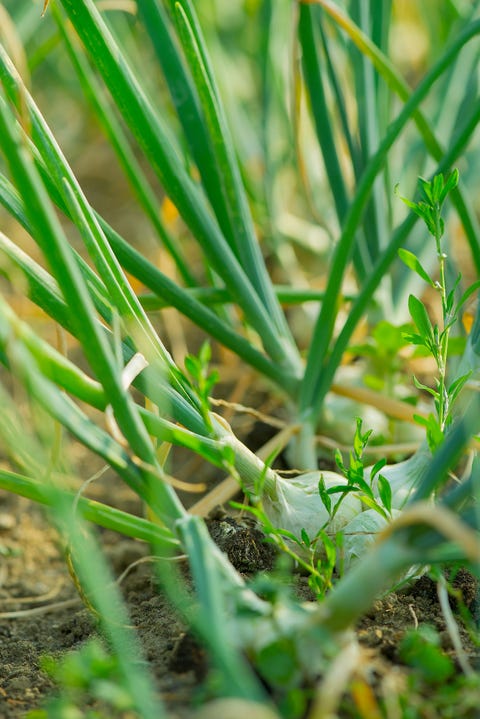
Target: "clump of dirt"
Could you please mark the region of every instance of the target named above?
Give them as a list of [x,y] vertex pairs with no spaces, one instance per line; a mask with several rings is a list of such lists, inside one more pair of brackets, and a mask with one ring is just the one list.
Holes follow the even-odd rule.
[[[70,577],[54,531],[49,526],[42,509],[19,497],[0,495],[0,715],[6,719],[22,718],[28,710],[37,707],[56,688],[41,667],[41,656],[61,657],[65,652],[79,647],[96,632],[95,620],[81,602]],[[145,562],[135,566],[122,583],[123,593],[160,694],[174,717],[186,719],[192,715],[192,700],[208,671],[208,660],[205,652],[172,610],[154,578],[151,565]],[[427,622],[438,629],[445,650],[455,656],[438,602],[435,583],[425,576],[411,586],[378,600],[359,624],[358,633],[359,642],[367,648],[377,667],[382,665],[384,673],[392,668],[403,671],[397,649],[406,629]],[[240,571],[246,575],[273,568],[275,549],[264,541],[261,532],[247,521],[220,515],[208,523],[211,535]],[[128,565],[147,554],[147,548],[142,543],[123,539],[105,530],[101,537],[115,574],[119,576]],[[463,597],[462,603],[474,611],[479,587],[468,573],[459,573],[453,582]],[[459,622],[463,646],[472,663],[478,662],[479,656],[466,629]],[[305,577],[299,577],[304,596],[309,595]]]
[[247,516],[240,519],[226,515],[222,517],[211,518],[206,522],[211,536],[217,545],[227,556],[229,560],[239,572],[251,574],[261,571],[273,570],[277,553],[274,545],[267,543],[263,534],[253,521]]

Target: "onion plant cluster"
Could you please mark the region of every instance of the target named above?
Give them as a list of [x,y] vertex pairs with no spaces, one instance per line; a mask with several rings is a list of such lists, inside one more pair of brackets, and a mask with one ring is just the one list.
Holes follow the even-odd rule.
[[[33,412],[54,418],[52,435],[39,427],[26,434],[12,396],[3,387],[0,437],[16,468],[0,471],[0,487],[48,505],[68,549],[79,583],[101,621],[136,711],[144,718],[165,715],[137,659],[139,651],[113,581],[104,589],[110,571],[84,519],[151,543],[162,584],[209,649],[219,694],[271,704],[265,685],[280,699],[308,686],[321,703],[322,678],[338,656],[356,646],[349,630],[380,593],[392,587],[411,568],[459,560],[478,570],[478,464],[475,459],[454,486],[447,479],[480,427],[476,386],[480,362],[480,313],[476,317],[456,369],[450,365],[448,338],[475,286],[460,290],[461,279],[448,286],[441,211],[448,194],[457,215],[476,271],[480,268],[480,235],[466,190],[448,170],[464,154],[480,118],[480,100],[469,86],[457,104],[463,120],[453,125],[442,100],[476,56],[480,23],[473,10],[458,11],[447,45],[412,91],[387,56],[392,3],[348,3],[350,14],[329,0],[258,4],[262,67],[264,187],[249,181],[247,160],[236,135],[240,122],[217,81],[219,47],[211,54],[192,0],[137,0],[134,28],[92,0],[52,0],[46,9],[47,45],[61,44],[155,235],[171,259],[178,281],[162,271],[100,215],[87,197],[20,71],[9,55],[12,42],[0,47],[0,203],[34,242],[39,252],[28,253],[0,231],[3,274],[79,343],[85,362],[75,362],[32,329],[0,296],[0,361],[25,392]],[[337,454],[338,473],[317,470],[317,440],[324,404],[357,327],[408,304],[416,330],[408,339],[430,349],[439,370],[435,387],[416,386],[432,395],[436,407],[426,423],[428,443],[400,471],[382,461],[365,468],[364,452],[369,436],[359,419],[349,461]],[[168,474],[162,447],[181,446],[232,476],[252,500],[252,509],[276,543],[309,571],[319,603],[299,603],[273,582],[261,594],[250,588],[213,543],[202,520],[185,509]],[[277,28],[296,28],[285,47],[296,60],[291,96],[295,98],[304,84],[311,115],[310,131],[322,160],[332,209],[325,216],[325,233],[333,240],[324,259],[326,283],[321,293],[273,283],[257,228],[263,215],[276,238],[268,249],[282,276],[291,246],[278,230],[279,211],[275,170],[279,162],[268,136],[269,122],[278,122],[300,155],[281,158],[295,168],[308,201],[316,195],[313,169],[301,160],[299,117],[275,88],[288,83],[271,54]],[[216,377],[209,371],[209,344],[178,367],[151,317],[165,307],[173,307],[215,344],[227,349],[258,374],[280,398],[294,428],[287,455],[300,476],[286,479],[251,451],[212,408],[210,396]],[[68,490],[68,458],[63,457],[60,427],[99,457],[148,505],[148,520]],[[432,174],[433,180],[421,180],[422,199],[408,203],[412,211],[398,223],[392,179],[402,179],[393,152],[401,142],[416,174]],[[176,208],[201,258],[202,270],[192,265],[184,244],[163,221],[158,207],[164,194]],[[440,292],[444,326],[433,325],[423,304],[411,290],[416,275]],[[287,319],[285,304],[308,303],[313,309],[308,347],[302,347]],[[171,559],[186,554],[195,585],[195,602],[186,591]],[[339,53],[352,70],[350,96],[346,98]],[[440,280],[423,266],[439,256]],[[426,244],[424,228],[415,226],[420,215],[436,241]],[[32,25],[33,10],[24,10],[21,32]],[[346,280],[353,275],[356,289],[346,304]],[[162,90],[156,94],[149,79],[162,75]],[[342,557],[344,575],[335,583],[332,576]],[[353,97],[358,102],[355,122],[347,110]],[[426,100],[436,108],[434,120],[423,109]],[[283,712],[301,716],[306,704]],[[146,57],[156,71],[138,68]],[[135,42],[150,46],[143,56]]]

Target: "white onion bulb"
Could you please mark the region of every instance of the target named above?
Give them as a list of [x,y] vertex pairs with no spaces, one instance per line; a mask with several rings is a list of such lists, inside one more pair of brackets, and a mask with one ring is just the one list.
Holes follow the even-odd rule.
[[[432,456],[426,445],[421,445],[417,452],[408,459],[393,465],[387,465],[380,470],[379,474],[384,476],[389,482],[392,492],[392,508],[397,509],[402,509],[405,504],[413,495],[416,488],[422,479],[431,461]],[[372,488],[378,499],[378,487],[377,478],[375,478],[372,485]],[[366,481],[369,482],[371,468],[366,468],[364,476]]]
[[[346,485],[347,481],[343,476],[331,471],[313,471],[288,480],[282,479],[276,483],[275,494],[270,496],[266,493],[263,497],[263,509],[274,526],[292,532],[295,536],[300,538],[302,528],[306,531],[309,537],[313,539],[321,528],[329,522],[329,515],[319,494],[318,487],[321,476],[327,488],[337,485]],[[334,518],[326,527],[326,531],[330,534],[334,534],[340,530],[363,509],[360,500],[352,493],[348,493],[342,501]],[[340,495],[332,495],[333,505]]]
[[371,545],[376,541],[377,535],[382,530],[396,517],[400,514],[399,510],[393,510],[391,519],[387,519],[374,509],[369,509],[360,513],[356,516],[347,524],[343,527],[344,543],[344,565],[348,568],[351,562],[363,556],[368,550]]

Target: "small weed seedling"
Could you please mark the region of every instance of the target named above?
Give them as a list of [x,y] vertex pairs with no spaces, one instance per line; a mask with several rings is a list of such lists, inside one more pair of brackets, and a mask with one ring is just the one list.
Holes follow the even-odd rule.
[[462,278],[459,273],[451,289],[447,289],[446,269],[447,255],[442,246],[442,238],[444,234],[444,221],[441,215],[443,205],[448,195],[458,185],[458,171],[454,170],[446,179],[440,173],[430,181],[420,178],[419,182],[421,197],[420,201],[414,202],[402,197],[403,202],[422,218],[430,234],[434,238],[438,262],[439,276],[436,280],[429,274],[415,255],[403,248],[398,251],[401,260],[435,290],[439,293],[441,299],[442,321],[441,326],[432,323],[424,303],[414,295],[410,295],[408,302],[409,311],[418,332],[405,335],[406,339],[413,344],[425,348],[435,361],[437,369],[437,376],[434,387],[427,386],[414,378],[416,387],[430,394],[434,399],[435,414],[431,413],[427,418],[416,416],[417,421],[425,426],[429,448],[433,452],[443,441],[445,432],[452,422],[454,404],[472,372],[465,372],[449,383],[448,374],[449,345],[451,331],[459,318],[460,312],[472,295],[480,286],[480,282],[475,282],[457,300],[457,293]]
[[[28,713],[27,719],[77,718],[86,717],[93,719],[111,719],[123,717],[134,710],[135,702],[125,683],[116,658],[107,652],[100,640],[92,638],[77,651],[68,654],[60,660],[56,660],[52,657],[46,656],[41,660],[42,668],[57,684],[60,688],[58,695],[48,700],[42,708]],[[95,709],[90,710],[87,714],[80,713],[79,706],[95,705]]]

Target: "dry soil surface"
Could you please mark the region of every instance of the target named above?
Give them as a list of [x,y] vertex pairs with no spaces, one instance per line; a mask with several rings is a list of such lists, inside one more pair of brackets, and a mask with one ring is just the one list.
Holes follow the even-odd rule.
[[[44,655],[58,656],[78,647],[96,632],[96,621],[80,600],[67,569],[63,554],[54,531],[49,526],[42,509],[23,499],[2,493],[0,497],[0,718],[11,719],[24,716],[27,710],[38,707],[47,695],[56,689],[41,667],[40,658]],[[207,658],[172,611],[153,578],[151,565],[143,563],[134,568],[122,584],[132,621],[136,626],[161,695],[175,717],[183,719],[192,715],[192,705],[198,688],[208,669]],[[357,628],[359,641],[368,647],[378,675],[392,673],[403,678],[409,671],[399,663],[398,647],[405,630],[426,622],[438,629],[445,650],[455,656],[438,602],[435,584],[425,576],[405,590],[378,600]],[[222,522],[234,527],[234,519],[218,519],[210,525],[211,532],[241,571],[247,573],[268,568],[273,564],[270,546],[263,543],[260,535],[244,527],[234,532],[222,532]],[[146,554],[146,547],[141,543],[120,538],[104,530],[100,536],[117,577],[132,562]],[[463,593],[464,603],[476,612],[477,587],[470,575],[465,573],[456,580]],[[473,646],[466,631],[461,627],[463,646],[472,663],[479,660],[478,649]],[[298,590],[309,596],[305,577],[297,577]],[[479,714],[465,713],[473,718]]]

